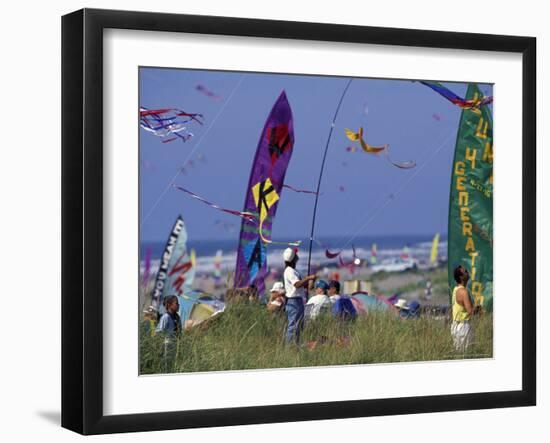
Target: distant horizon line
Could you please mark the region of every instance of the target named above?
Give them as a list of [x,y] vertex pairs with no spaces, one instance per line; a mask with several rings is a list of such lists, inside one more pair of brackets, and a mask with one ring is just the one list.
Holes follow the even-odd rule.
[[[422,233],[390,234],[374,234],[358,236],[356,237],[357,239],[364,238],[380,238],[403,237],[433,237],[437,233],[431,232],[433,233]],[[209,237],[207,238],[198,238],[188,239],[188,242],[206,242],[229,241],[233,240],[233,238],[215,238]],[[330,238],[345,238],[350,236],[328,235],[322,235],[316,238],[320,240]],[[140,243],[152,243],[165,242],[166,238],[162,239],[140,241]],[[279,237],[283,241],[293,239],[293,240],[300,239],[300,236],[295,236]],[[448,232],[443,233],[439,232],[441,238],[446,239]],[[237,243],[238,239],[238,235],[234,239]],[[309,238],[305,241],[309,242]]]

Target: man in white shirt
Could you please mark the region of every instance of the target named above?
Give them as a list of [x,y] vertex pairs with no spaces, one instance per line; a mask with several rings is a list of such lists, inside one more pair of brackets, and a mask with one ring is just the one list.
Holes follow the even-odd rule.
[[328,311],[331,305],[330,297],[326,293],[329,287],[328,283],[323,280],[318,280],[315,285],[316,292],[314,296],[309,299],[306,305],[305,312],[305,316],[307,320],[314,319],[319,316],[320,313],[324,311]]
[[306,290],[310,282],[315,280],[316,275],[310,275],[303,279],[300,274],[296,269],[296,264],[299,258],[296,249],[288,248],[283,252],[283,258],[285,262],[284,279],[284,283],[287,300],[285,308],[288,324],[285,338],[287,343],[299,342],[300,333],[303,328],[304,316],[304,301],[307,296]]

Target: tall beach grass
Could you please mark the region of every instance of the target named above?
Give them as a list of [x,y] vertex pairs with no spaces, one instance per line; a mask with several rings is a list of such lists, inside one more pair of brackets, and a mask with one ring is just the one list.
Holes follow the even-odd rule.
[[[193,372],[342,365],[443,360],[471,358],[491,358],[493,353],[492,314],[484,314],[473,319],[474,341],[465,353],[455,351],[452,344],[448,320],[429,317],[414,319],[400,319],[392,312],[372,312],[351,322],[338,321],[328,314],[306,323],[299,345],[284,345],[285,315],[268,313],[263,305],[256,303],[236,303],[228,306],[225,312],[207,323],[184,332],[177,341],[175,362],[168,372]],[[163,363],[163,338],[151,335],[144,326],[140,336],[140,374],[154,374],[166,372]]]

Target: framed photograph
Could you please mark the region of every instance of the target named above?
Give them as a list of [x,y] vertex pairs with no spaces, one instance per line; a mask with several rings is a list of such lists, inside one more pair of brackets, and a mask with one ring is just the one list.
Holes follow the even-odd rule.
[[93,434],[536,405],[535,268],[536,249],[535,38],[231,18],[84,9],[62,17],[63,302],[62,307],[62,426],[83,434]]

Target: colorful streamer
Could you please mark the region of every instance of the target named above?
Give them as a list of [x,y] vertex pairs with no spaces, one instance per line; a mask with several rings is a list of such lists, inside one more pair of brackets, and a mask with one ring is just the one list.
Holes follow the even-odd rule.
[[179,138],[184,142],[189,140],[194,135],[187,130],[187,125],[193,121],[203,125],[203,115],[198,113],[189,113],[177,108],[149,109],[140,106],[140,126],[145,130],[150,132],[159,137],[164,138],[163,143],[168,143]]
[[257,225],[257,215],[251,212],[241,211],[234,210],[221,207],[220,206],[210,202],[202,197],[180,186],[174,184],[173,186],[174,188],[186,193],[192,197],[208,205],[213,208],[232,215],[238,216],[248,221]]
[[482,96],[479,90],[477,92],[471,99],[466,99],[459,96],[438,82],[419,81],[420,83],[430,88],[442,96],[455,105],[459,106],[462,109],[469,109],[479,114],[479,107],[489,104],[493,102],[493,96]]

